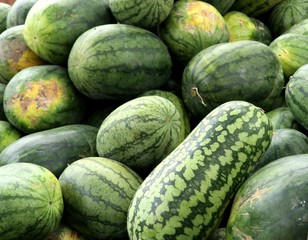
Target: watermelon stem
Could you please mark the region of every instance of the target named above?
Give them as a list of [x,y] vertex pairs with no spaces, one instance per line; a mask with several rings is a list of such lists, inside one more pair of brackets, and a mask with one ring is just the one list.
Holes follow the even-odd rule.
[[198,89],[197,87],[192,87],[191,90],[193,96],[198,96],[200,98],[201,102],[202,105],[206,106],[206,105],[201,95],[199,94]]

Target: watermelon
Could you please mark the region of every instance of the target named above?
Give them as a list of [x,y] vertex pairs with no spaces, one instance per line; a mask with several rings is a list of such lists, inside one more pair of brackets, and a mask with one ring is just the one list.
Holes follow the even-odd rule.
[[214,6],[222,15],[226,13],[230,9],[233,4],[234,4],[235,0],[203,0],[203,1],[208,3]]
[[0,235],[2,240],[15,239],[22,239],[41,240],[58,228],[61,221],[64,207],[61,188],[58,180],[50,171],[43,167],[30,163],[15,163],[0,167],[0,216]]
[[283,0],[236,0],[229,10],[232,11],[239,11],[244,13],[248,15],[253,17],[257,17],[265,14],[269,12],[273,9],[274,5],[275,6]]
[[256,18],[250,17],[246,14],[238,11],[230,11],[223,16],[225,20],[229,34],[229,40],[230,42],[242,40],[253,40],[261,42],[267,45],[271,43],[272,39],[272,35],[270,30],[263,22]]
[[270,145],[264,155],[260,157],[251,174],[252,174],[259,169],[271,162],[277,159],[287,156],[300,154],[304,154],[308,153],[308,136],[301,132],[295,129],[285,128],[287,129],[279,129],[273,130],[273,136]]
[[63,194],[64,203],[65,207],[63,216],[65,221],[76,229],[84,236],[88,239],[117,239],[127,237],[126,223],[128,207],[133,196],[143,180],[133,170],[117,161],[106,158],[96,157],[89,157],[80,159],[69,165],[60,176],[59,180]]
[[6,28],[11,28],[11,27],[24,24],[28,13],[31,8],[38,0],[15,0],[10,9],[7,15],[6,22]]
[[159,0],[155,1],[149,0],[138,1],[124,0],[109,0],[110,9],[117,22],[141,27],[141,28],[150,29],[156,27],[166,19],[170,12],[173,6],[174,0]]
[[208,239],[209,240],[226,240],[226,228],[224,227],[221,227],[217,228],[214,232]]
[[40,65],[26,68],[14,75],[14,76],[7,85],[5,89],[3,99],[4,111],[8,121],[25,134],[41,131],[69,124],[75,124],[80,123],[84,115],[85,103],[84,97],[78,91],[74,86],[70,79],[66,68],[58,65]]
[[195,55],[202,50],[218,43],[227,42],[229,39],[229,34],[223,17],[217,9],[208,3],[201,1],[180,0],[175,2],[171,11],[168,17],[159,27],[159,36],[167,46],[174,59],[180,63],[185,64]]
[[24,25],[19,25],[6,30],[0,34],[0,66],[1,70],[0,79],[0,83],[7,84],[12,78],[15,74],[24,69],[33,66],[43,65],[47,63],[43,60],[29,48],[25,41],[23,37]]
[[160,163],[156,167],[143,181],[132,199],[128,214],[127,229],[131,240],[150,239],[171,239],[175,240],[208,239],[218,227],[226,209],[237,190],[247,177],[256,162],[269,146],[272,135],[272,127],[269,120],[261,109],[250,103],[243,101],[229,101],[219,106],[212,111],[195,127],[187,138]]
[[69,55],[68,64],[68,70],[71,80],[79,91],[91,99],[130,99],[135,97],[145,91],[159,88],[166,84],[171,75],[172,67],[172,60],[167,48],[163,42],[154,33],[136,26],[124,24],[105,24],[91,29],[83,33],[75,42]]
[[54,0],[40,0],[35,3],[28,12],[24,25],[25,25],[24,38],[28,46],[39,56],[46,61],[52,64],[56,64],[66,66],[69,53],[75,40],[85,31],[95,26],[106,24],[114,21],[110,12],[109,5],[107,0]]
[[6,24],[8,14],[11,8],[11,5],[3,2],[0,2],[0,34],[7,29]]
[[287,105],[289,108],[294,117],[304,128],[308,129],[308,117],[307,119],[308,113],[308,64],[305,64],[299,68],[291,77],[286,87],[285,96]]
[[99,156],[109,158],[120,162],[135,170],[139,175],[143,172],[148,172],[153,169],[156,165],[183,141],[182,130],[183,126],[181,116],[177,109],[172,102],[163,97],[152,95],[154,96],[143,96],[135,98],[119,106],[105,118],[99,129],[97,136],[96,148]]
[[225,102],[233,100],[242,100],[250,102],[268,111],[272,109],[274,103],[281,93],[284,85],[284,78],[281,64],[278,59],[269,46],[257,41],[249,40],[238,41],[218,44],[205,49],[195,56],[185,67],[182,79],[182,94],[185,105],[189,112],[198,119],[201,119],[216,107]]
[[16,129],[10,122],[2,120],[0,120],[0,153],[4,149],[9,145],[17,140],[22,137],[22,136],[21,132]]
[[21,137],[6,147],[0,154],[0,166],[2,166],[18,162],[24,162],[33,163],[44,167],[51,171],[57,178],[67,166],[69,164],[83,157],[97,156],[96,145],[96,137],[98,130],[96,127],[82,124],[73,124],[42,131],[26,135]]
[[295,72],[298,68],[305,64],[308,64],[308,36],[300,34],[290,33],[286,33],[274,39],[269,46],[278,58],[282,66],[282,67],[286,82],[287,83],[289,79]]
[[274,36],[278,37],[279,36],[285,32],[291,27],[296,24],[305,19],[308,18],[308,1],[306,0],[283,0],[275,6],[272,10],[271,12],[268,20],[270,28]]
[[308,219],[308,206],[307,202],[308,194],[308,154],[299,154],[278,159],[270,163],[259,170],[245,181],[237,192],[233,203],[229,219],[227,225],[226,237],[231,240],[236,239],[280,240],[282,239],[303,240],[307,239]]

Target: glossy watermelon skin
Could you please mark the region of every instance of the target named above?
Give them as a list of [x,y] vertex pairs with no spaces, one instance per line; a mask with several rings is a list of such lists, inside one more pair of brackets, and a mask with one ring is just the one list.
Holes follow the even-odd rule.
[[67,167],[60,176],[59,180],[63,194],[64,204],[65,204],[64,217],[65,221],[79,231],[82,235],[88,239],[123,239],[127,238],[126,222],[128,207],[133,196],[142,181],[139,175],[127,166],[122,164],[117,161],[106,158],[96,157],[83,158],[76,161]]
[[57,228],[61,222],[64,206],[60,184],[57,178],[47,169],[38,165],[29,163],[14,163],[0,167],[0,189],[1,193],[0,200],[0,211],[1,215],[0,222],[0,233],[1,239],[23,239],[42,240]]
[[231,240],[239,239],[276,240],[284,239],[301,240],[306,239],[308,226],[307,215],[308,208],[307,201],[308,154],[299,154],[278,159],[262,168],[245,181],[238,191],[233,202],[231,213],[227,225],[226,237]]
[[139,173],[149,172],[183,141],[182,130],[183,126],[181,116],[174,104],[165,98],[158,96],[152,95],[138,97],[127,102],[121,105],[108,115],[101,125],[97,135],[96,148],[99,156],[116,160],[130,167]]
[[305,19],[308,18],[308,1],[306,0],[283,0],[274,7],[271,12],[268,20],[270,28],[274,36],[277,37],[284,33],[285,32],[291,27],[296,24]]
[[308,111],[308,80],[307,76],[308,72],[308,64],[305,64],[299,68],[293,75],[290,79],[286,87],[285,98],[286,98],[286,102],[291,112],[295,118],[304,128],[308,129],[308,121],[307,117]]
[[3,98],[3,104],[5,115],[10,123],[22,132],[26,134],[32,133],[49,129],[70,124],[79,124],[83,118],[85,110],[85,99],[81,94],[74,86],[70,79],[66,68],[58,65],[40,65],[26,68],[14,75],[14,76],[6,86]]
[[133,198],[129,209],[127,227],[130,239],[171,239],[175,240],[186,239],[207,239],[219,225],[225,210],[238,188],[243,182],[257,160],[265,151],[269,145],[271,139],[272,127],[267,117],[261,109],[247,102],[241,101],[231,101],[221,105],[211,112],[199,123],[185,140],[160,163],[144,180]]
[[81,124],[73,124],[34,133],[23,136],[6,147],[0,154],[0,166],[11,164],[17,162],[24,162],[33,163],[45,167],[58,177],[67,166],[68,165],[82,157],[97,156],[96,148],[95,147],[98,128],[92,126]]
[[8,13],[6,20],[6,28],[10,28],[14,26],[21,25],[25,24],[25,20],[29,11],[33,5],[38,1],[36,0],[15,0]]
[[172,67],[172,59],[165,44],[154,34],[148,30],[135,26],[124,24],[106,24],[101,26],[95,27],[83,33],[76,41],[69,56],[68,63],[68,70],[72,81],[79,91],[90,98],[95,99],[130,99],[135,97],[145,91],[159,88],[166,84],[171,75]]
[[111,12],[117,21],[120,23],[132,25],[147,29],[152,29],[156,27],[166,19],[170,12],[173,6],[174,0],[160,0],[156,1],[148,0],[139,1],[119,0],[109,0],[109,4]]
[[49,63],[66,66],[69,53],[76,39],[85,31],[95,26],[101,25],[113,22],[114,20],[109,10],[108,1],[102,0],[90,0],[86,1],[82,0],[65,0],[67,1],[57,0],[52,1],[45,0],[41,1],[38,1],[32,6],[27,15],[24,25],[25,25],[24,38],[27,44],[36,54]]
[[205,49],[195,56],[185,67],[182,78],[182,96],[186,107],[196,118],[201,119],[212,110],[216,107],[225,102],[233,100],[243,100],[253,103],[267,111],[271,109],[274,103],[281,93],[284,85],[284,78],[281,64],[276,56],[268,46],[258,41],[246,40],[223,43]]

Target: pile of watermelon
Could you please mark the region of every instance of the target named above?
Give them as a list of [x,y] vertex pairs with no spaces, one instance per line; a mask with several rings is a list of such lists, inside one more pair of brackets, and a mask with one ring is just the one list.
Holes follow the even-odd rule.
[[308,0],[142,0],[16,0],[10,4],[0,2],[0,240],[22,239],[37,240],[73,239],[86,240],[116,239],[145,240],[224,240],[243,239],[266,240],[306,240],[308,236],[308,8]]

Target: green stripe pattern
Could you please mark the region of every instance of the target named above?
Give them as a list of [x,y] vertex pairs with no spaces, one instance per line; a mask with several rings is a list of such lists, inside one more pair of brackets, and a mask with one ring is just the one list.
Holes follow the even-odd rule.
[[282,67],[286,82],[288,81],[290,77],[294,74],[297,69],[303,65],[308,63],[308,36],[303,35],[299,34],[290,33],[286,33],[274,39],[269,46],[274,53],[278,58],[282,66]]
[[221,105],[211,112],[198,124],[187,138],[158,165],[145,179],[132,200],[128,215],[128,232],[131,240],[148,239],[182,240],[197,239],[207,239],[218,226],[225,210],[236,191],[246,178],[257,160],[266,150],[270,143],[272,135],[272,127],[269,120],[261,109],[245,101],[231,101]]
[[99,156],[113,159],[121,162],[139,172],[142,170],[150,170],[179,145],[180,141],[183,141],[180,135],[182,126],[181,117],[175,106],[168,100],[162,97],[161,96],[144,96],[136,98],[125,103],[120,106],[108,115],[101,125],[98,132],[96,147]]
[[142,179],[135,172],[125,165],[111,159],[95,157],[81,159],[73,163],[66,168],[59,178],[63,195],[65,207],[64,219],[79,232],[88,239],[115,239],[127,236],[126,223],[127,213],[130,202],[137,189],[141,185]]
[[151,29],[156,26],[163,22],[167,17],[172,9],[174,0],[158,0],[154,1],[150,0],[137,0],[133,1],[127,0],[109,0],[110,9],[113,15],[119,23],[121,23],[138,26],[147,29]]
[[66,66],[69,53],[74,42],[83,32],[95,26],[109,23],[113,21],[108,5],[106,1],[98,0],[54,0],[52,1],[38,1],[33,5],[29,11],[25,21],[24,39],[28,45],[36,54],[49,63]]
[[[298,154],[281,158],[274,161],[265,166],[245,181],[236,194],[228,220],[226,235],[227,239],[268,239],[275,240],[286,239],[303,240],[307,238],[308,220],[308,206],[307,202],[308,194],[308,154]],[[277,209],[277,211],[272,211],[269,209]]]
[[187,64],[184,70],[182,81],[182,90],[183,100],[188,110],[197,118],[201,119],[212,110],[216,107],[225,102],[233,100],[242,100],[250,102],[262,108],[266,111],[270,110],[278,97],[282,91],[284,84],[284,78],[281,64],[276,56],[268,46],[258,41],[246,40],[224,43],[209,47],[198,54]]
[[96,137],[98,130],[98,128],[92,126],[79,124],[73,124],[34,133],[23,136],[6,147],[0,154],[0,166],[1,166],[17,162],[27,162],[36,164],[45,167],[58,177],[66,167],[69,164],[83,157],[97,156],[96,148]]
[[60,185],[58,180],[51,172],[44,168],[35,164],[27,163],[14,163],[0,167],[0,216],[0,233],[1,239],[26,239],[39,240],[44,239],[47,235],[55,230],[59,225],[62,218],[63,208],[64,207]]
[[285,32],[291,27],[296,24],[305,19],[308,18],[308,1],[306,0],[283,0],[273,8],[269,15],[268,22],[270,28],[274,36],[278,37],[279,36]]
[[135,26],[123,24],[107,24],[105,25],[96,27],[87,31],[76,40],[68,59],[68,69],[71,79],[80,92],[89,97],[95,99],[126,99],[134,97],[148,90],[159,88],[168,82],[171,72],[172,64],[171,57],[166,46],[156,35],[149,31]]
[[305,64],[299,68],[290,79],[287,85],[286,86],[285,97],[287,105],[291,112],[295,118],[301,125],[307,129],[308,129],[308,117],[307,119],[308,113],[308,64]]

